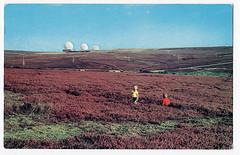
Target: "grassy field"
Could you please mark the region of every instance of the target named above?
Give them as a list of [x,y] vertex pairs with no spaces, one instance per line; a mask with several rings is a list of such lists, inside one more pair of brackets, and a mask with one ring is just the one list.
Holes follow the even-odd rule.
[[228,77],[232,77],[232,73],[224,72],[218,72],[202,71],[196,71],[190,72],[176,71],[178,72],[174,71],[150,71],[150,73],[155,73],[164,74],[168,74],[183,75],[187,75],[202,76],[219,76]]
[[201,71],[197,71],[195,72],[167,72],[167,74],[171,74],[182,75],[188,75],[203,76],[221,76],[228,77],[232,77],[232,73],[218,72]]

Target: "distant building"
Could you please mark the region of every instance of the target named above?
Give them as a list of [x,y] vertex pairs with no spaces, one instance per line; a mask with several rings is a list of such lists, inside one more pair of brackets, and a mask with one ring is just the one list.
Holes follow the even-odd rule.
[[100,50],[100,47],[98,45],[94,45],[92,49],[92,50],[96,51]]
[[90,50],[88,50],[88,45],[85,43],[81,44],[80,46],[80,50],[79,51],[75,50],[74,49],[73,43],[69,41],[67,41],[64,45],[64,47],[63,52],[67,52],[65,53],[70,52],[90,52]]
[[109,70],[109,72],[122,72],[119,70]]
[[82,43],[80,46],[80,51],[85,52],[89,52],[90,51],[88,47],[88,44],[86,43]]
[[64,48],[63,51],[65,52],[69,52],[73,51],[73,43],[69,41],[68,41],[64,44]]

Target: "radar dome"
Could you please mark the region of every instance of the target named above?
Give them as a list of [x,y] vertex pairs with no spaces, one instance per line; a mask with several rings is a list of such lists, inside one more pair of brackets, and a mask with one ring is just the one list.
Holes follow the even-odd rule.
[[88,50],[88,45],[86,43],[82,43],[80,46],[80,49],[83,51]]
[[72,51],[73,49],[73,43],[69,41],[67,41],[64,46],[64,50],[68,50]]
[[93,50],[100,50],[100,47],[98,45],[94,45],[93,48]]

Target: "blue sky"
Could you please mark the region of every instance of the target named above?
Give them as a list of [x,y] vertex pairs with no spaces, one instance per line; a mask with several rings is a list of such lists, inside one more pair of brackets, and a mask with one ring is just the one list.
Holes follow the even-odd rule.
[[156,5],[111,5],[104,4],[100,5],[91,5],[81,4],[76,5],[41,4],[10,4],[5,6],[4,33],[4,49],[44,51],[62,51],[65,41],[73,41],[75,49],[79,49],[80,44],[84,42],[88,43],[90,47],[95,44],[99,45],[103,49],[126,48],[163,48],[186,47],[224,46],[232,46],[232,5],[223,4],[213,5],[210,4],[206,5]]

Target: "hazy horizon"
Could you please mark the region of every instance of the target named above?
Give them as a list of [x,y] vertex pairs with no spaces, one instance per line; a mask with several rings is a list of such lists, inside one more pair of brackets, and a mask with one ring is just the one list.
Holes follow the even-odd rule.
[[[122,50],[139,50],[137,49],[143,50],[154,49],[158,50],[157,49],[161,50],[174,49],[185,49],[190,48],[188,49],[195,48],[233,48],[233,46],[206,46],[202,47],[182,47],[166,48],[124,48],[108,49],[101,49],[97,51],[107,51]],[[30,52],[63,52],[63,50],[57,51],[51,51],[35,50],[29,50],[13,49],[4,49],[4,51],[15,51],[19,52],[17,51]],[[79,52],[77,51],[82,52],[79,50],[75,50],[72,52],[77,52],[75,51]],[[90,50],[91,52],[91,49]]]

